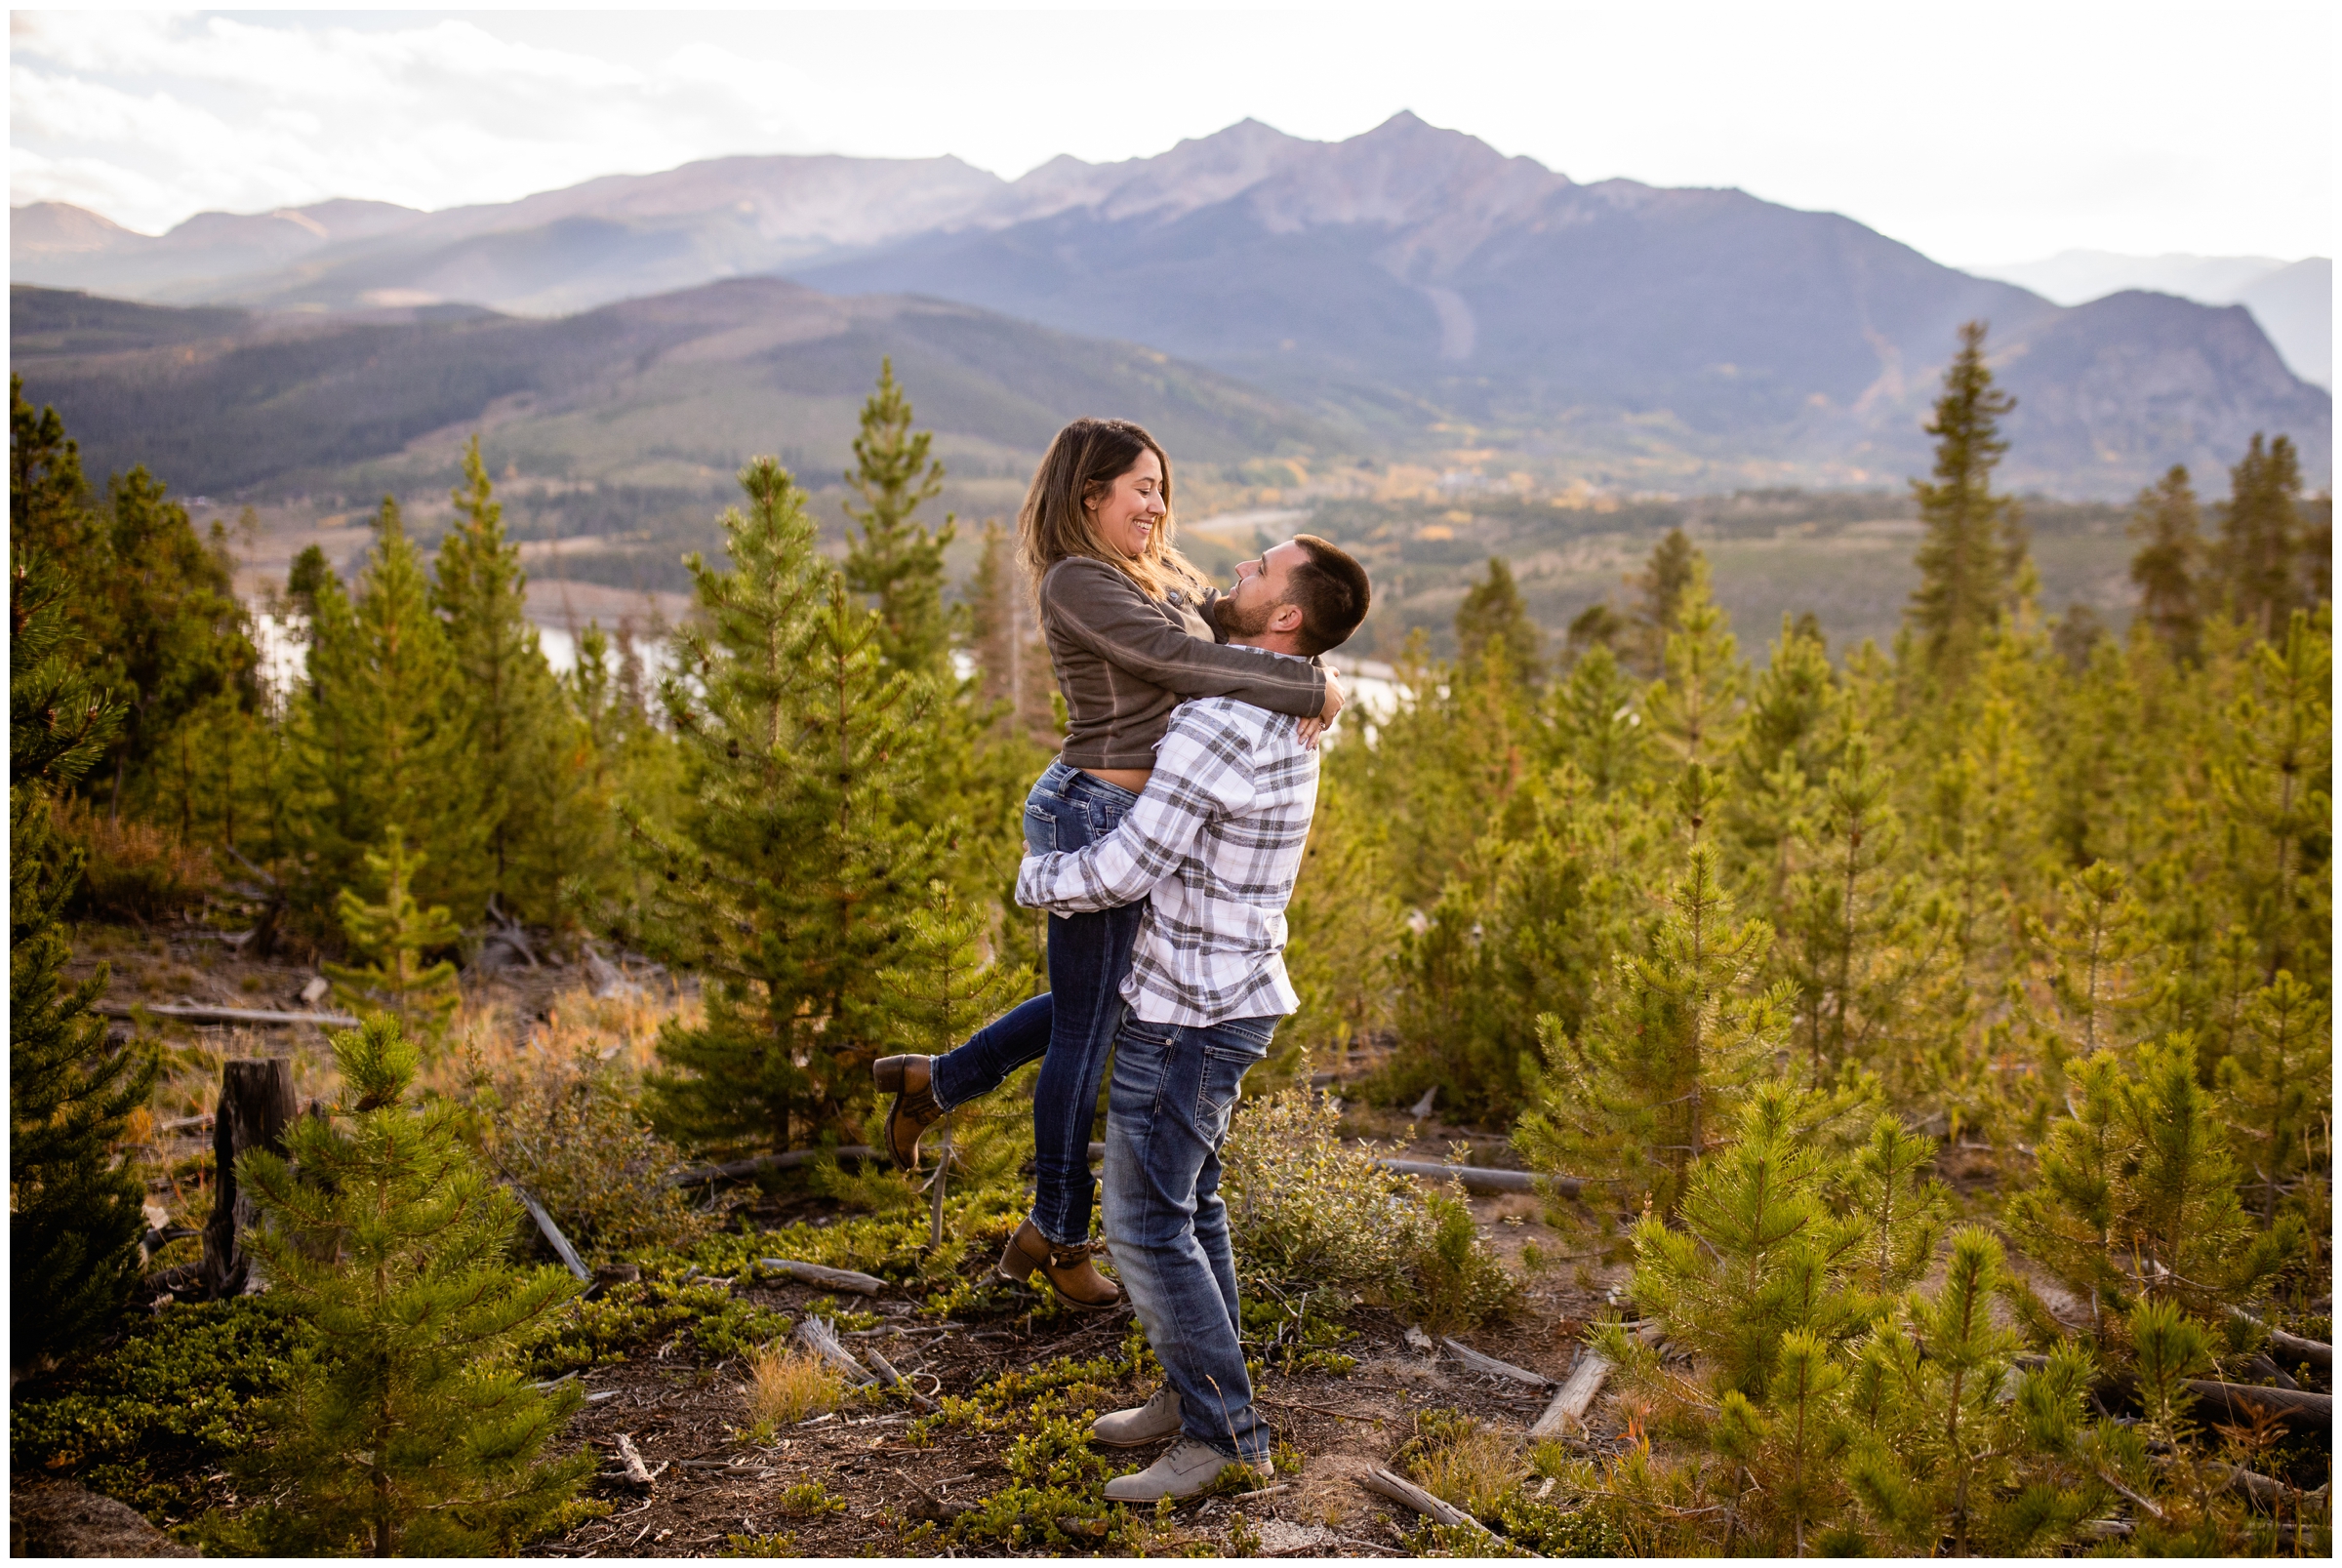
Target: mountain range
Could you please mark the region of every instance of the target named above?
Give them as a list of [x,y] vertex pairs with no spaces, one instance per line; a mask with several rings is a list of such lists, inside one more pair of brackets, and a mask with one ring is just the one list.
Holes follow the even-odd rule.
[[[2017,397],[2006,480],[2080,497],[2125,497],[2175,461],[2213,475],[2259,430],[2290,432],[2314,486],[2331,476],[2330,395],[2289,371],[2249,310],[2133,290],[2067,308],[2020,286],[1958,272],[1845,218],[1771,205],[1737,190],[1664,189],[1618,179],[1588,184],[1404,113],[1345,142],[1309,142],[1249,120],[1154,157],[1100,166],[1061,157],[1010,182],[950,158],[737,157],[603,180],[511,203],[427,213],[349,201],[247,217],[207,214],[154,239],[56,203],[17,210],[12,234],[12,279],[161,302],[302,315],[424,311],[447,303],[592,323],[608,304],[733,277],[783,275],[837,299],[880,296],[900,323],[944,302],[1090,340],[1154,349],[1191,383],[1242,382],[1267,445],[1403,456],[1472,471],[1521,469],[1620,490],[1894,482],[1925,465],[1924,418],[1962,320],[1989,319],[1995,368]],[[734,289],[687,296],[752,338],[767,311],[808,308],[800,296]],[[517,323],[463,330],[527,336]]]
[[2070,250],[2039,261],[1968,267],[1973,273],[2022,285],[2060,304],[2078,304],[2131,288],[2165,293],[2210,304],[2241,303],[2248,307],[2291,370],[2316,384],[2332,389],[2332,264],[2330,259],[2313,256],[2290,262],[2267,257],[2213,257],[2180,254],[2144,257],[2091,250]]

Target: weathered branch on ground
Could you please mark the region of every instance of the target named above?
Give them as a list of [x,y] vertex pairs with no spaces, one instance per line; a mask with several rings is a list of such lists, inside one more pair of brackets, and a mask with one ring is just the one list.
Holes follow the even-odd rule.
[[1556,1381],[1546,1376],[1498,1359],[1474,1349],[1451,1337],[1441,1342],[1466,1365],[1475,1371],[1539,1387],[1551,1387]]
[[1588,1413],[1613,1369],[1607,1359],[1590,1348],[1583,1352],[1566,1380],[1529,1431],[1531,1440],[1560,1435],[1573,1429],[1583,1432]]
[[880,1157],[876,1149],[864,1146],[847,1146],[829,1149],[799,1149],[748,1157],[712,1166],[697,1168],[680,1172],[666,1179],[668,1186],[683,1186],[714,1182],[744,1180],[766,1171],[799,1168],[828,1154],[841,1161],[851,1159],[874,1161]]
[[868,1274],[790,1260],[765,1258],[757,1261],[756,1267],[791,1278],[801,1283],[854,1292],[873,1298],[885,1288],[886,1281]]
[[936,1402],[918,1391],[888,1360],[875,1347],[865,1347],[864,1352],[888,1386],[901,1388],[923,1410],[931,1413],[941,1409]]
[[[1502,1539],[1474,1516],[1448,1504],[1391,1470],[1377,1466],[1356,1479],[1363,1488],[1400,1504],[1439,1524],[1454,1527],[1470,1527],[1494,1540]],[[1542,1555],[1515,1546],[1511,1548],[1533,1558]]]
[[796,1337],[805,1347],[837,1368],[858,1387],[872,1386],[878,1380],[844,1347],[829,1320],[817,1316],[808,1317],[797,1326]]
[[337,1013],[295,1013],[286,1011],[171,1004],[126,1004],[100,1001],[91,1011],[107,1018],[132,1019],[140,1013],[185,1022],[217,1024],[241,1024],[271,1026],[312,1025],[322,1028],[356,1028],[362,1021],[351,1015]]
[[594,1273],[586,1267],[571,1243],[539,1200],[518,1183],[507,1181],[506,1185],[519,1198],[542,1233],[569,1271],[583,1283],[592,1284]]
[[627,1483],[645,1494],[655,1490],[655,1472],[649,1469],[628,1433],[620,1433],[616,1440],[618,1456],[624,1467]]

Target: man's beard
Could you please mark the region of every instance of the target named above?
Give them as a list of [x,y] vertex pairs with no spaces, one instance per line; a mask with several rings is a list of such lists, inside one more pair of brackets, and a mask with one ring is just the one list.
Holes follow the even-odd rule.
[[1270,604],[1258,606],[1249,611],[1240,607],[1232,596],[1224,596],[1213,602],[1212,609],[1219,627],[1232,638],[1251,638],[1266,632],[1279,605]]

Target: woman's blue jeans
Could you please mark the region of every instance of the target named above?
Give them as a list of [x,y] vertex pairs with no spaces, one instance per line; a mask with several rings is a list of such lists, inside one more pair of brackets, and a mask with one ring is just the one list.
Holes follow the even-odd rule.
[[[949,1109],[994,1090],[1017,1068],[1037,1058],[1043,1061],[1033,1109],[1035,1144],[1034,1224],[1051,1243],[1072,1245],[1088,1240],[1095,1195],[1087,1149],[1105,1070],[1124,1005],[1120,993],[1145,905],[1144,901],[1117,908],[1048,919],[1048,992],[1021,1004],[931,1065],[931,1088],[939,1105]],[[1057,761],[1037,781],[1026,802],[1024,824],[1028,846],[1035,853],[1078,850],[1110,833],[1139,797]]]

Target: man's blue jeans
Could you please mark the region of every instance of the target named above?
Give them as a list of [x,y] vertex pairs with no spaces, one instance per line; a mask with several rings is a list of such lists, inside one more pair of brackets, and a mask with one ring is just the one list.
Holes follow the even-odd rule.
[[1277,1018],[1232,1019],[1208,1028],[1153,1025],[1126,1014],[1115,1036],[1105,1168],[1104,1223],[1117,1275],[1182,1404],[1184,1435],[1267,1471],[1272,1434],[1255,1410],[1241,1345],[1238,1299],[1225,1204],[1220,1195],[1221,1152],[1245,1072],[1267,1055]]
[[[1046,1239],[1063,1246],[1089,1239],[1094,1185],[1087,1151],[1098,1096],[1123,1004],[1120,992],[1146,905],[1144,901],[1118,908],[1049,918],[1047,952],[1050,990],[1012,1010],[931,1065],[931,1087],[938,1104],[947,1109],[992,1092],[1017,1068],[1038,1058],[1043,1064],[1034,1099],[1035,1196],[1032,1219]],[[1028,795],[1024,823],[1028,846],[1035,853],[1078,850],[1111,832],[1138,796],[1059,762],[1050,765]]]

